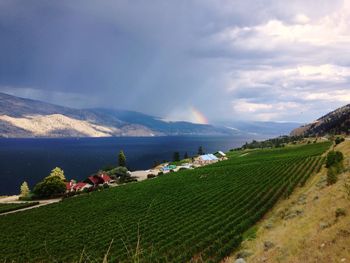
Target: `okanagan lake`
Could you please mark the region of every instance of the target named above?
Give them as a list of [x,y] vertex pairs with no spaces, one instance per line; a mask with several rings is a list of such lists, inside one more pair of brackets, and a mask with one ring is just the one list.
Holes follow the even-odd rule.
[[31,189],[37,183],[42,179],[49,174],[52,169],[57,166],[62,168],[67,179],[83,180],[83,179],[107,165],[116,165],[119,151],[123,150],[127,158],[127,165],[130,170],[148,169],[152,167],[155,161],[160,162],[167,160],[172,160],[173,153],[176,151],[180,152],[181,159],[186,151],[190,157],[198,152],[198,147],[201,145],[206,153],[211,153],[219,150],[226,151],[233,148],[239,147],[247,141],[251,141],[254,136],[246,136],[221,137],[205,136],[177,136],[155,137],[124,137],[102,138],[91,138],[27,139],[0,139],[0,195],[18,194],[20,185],[23,181],[27,181]]

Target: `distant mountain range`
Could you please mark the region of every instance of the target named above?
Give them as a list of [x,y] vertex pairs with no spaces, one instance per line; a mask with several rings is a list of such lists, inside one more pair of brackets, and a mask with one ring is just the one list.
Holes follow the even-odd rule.
[[182,121],[172,122],[168,122],[156,117],[133,111],[105,109],[76,109],[55,105],[40,101],[16,97],[8,94],[0,93],[0,137],[16,138],[27,137],[99,137],[122,136],[156,136],[179,135],[225,135],[244,134],[277,136],[284,134],[288,134],[291,129],[299,126],[299,124],[293,123],[250,122],[223,123],[216,125],[198,124]]
[[298,136],[302,135],[303,136],[320,136],[336,134],[350,134],[350,103],[329,113],[318,119],[312,123],[305,125],[295,129],[291,133],[291,135]]

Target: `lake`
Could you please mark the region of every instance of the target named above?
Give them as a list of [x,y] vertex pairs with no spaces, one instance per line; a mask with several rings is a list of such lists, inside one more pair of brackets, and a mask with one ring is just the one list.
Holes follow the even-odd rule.
[[232,148],[238,147],[247,141],[253,140],[252,136],[216,137],[190,136],[172,136],[170,137],[130,137],[96,138],[24,139],[0,139],[0,195],[18,194],[20,185],[23,181],[27,181],[31,188],[39,181],[50,173],[53,168],[57,166],[63,169],[67,179],[72,179],[81,180],[103,167],[107,165],[116,165],[119,151],[123,150],[126,155],[129,170],[147,169],[152,167],[155,161],[171,160],[174,151],[180,152],[181,158],[186,151],[190,156],[196,154],[199,146],[203,146],[205,152],[227,151]]

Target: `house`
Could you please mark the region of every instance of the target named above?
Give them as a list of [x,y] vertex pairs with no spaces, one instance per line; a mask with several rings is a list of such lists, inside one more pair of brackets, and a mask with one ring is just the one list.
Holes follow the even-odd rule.
[[83,191],[84,189],[88,189],[94,187],[90,184],[82,182],[79,182],[77,183],[73,186],[73,189],[76,191]]
[[112,183],[113,181],[110,176],[105,173],[100,173],[102,174],[98,174],[90,176],[86,179],[85,178],[84,183],[87,183],[92,185],[95,186],[106,184]]
[[66,188],[66,192],[70,192],[73,191],[73,186],[75,185],[75,181],[71,180],[70,182],[65,182]]
[[111,180],[113,179],[108,175],[105,173],[101,173],[103,174],[100,174],[101,179],[102,177],[103,182],[108,184],[113,182],[115,180]]
[[92,187],[92,185],[87,183],[81,182],[76,183],[74,180],[72,180],[69,182],[64,183],[66,184],[66,192],[81,191],[85,189],[88,189]]
[[222,157],[226,157],[226,154],[224,152],[220,151],[219,151],[215,153],[215,155],[222,158]]
[[96,186],[100,184],[103,184],[104,183],[103,179],[99,176],[97,175],[93,175],[91,176],[90,176],[83,181],[85,183],[92,184],[90,185]]

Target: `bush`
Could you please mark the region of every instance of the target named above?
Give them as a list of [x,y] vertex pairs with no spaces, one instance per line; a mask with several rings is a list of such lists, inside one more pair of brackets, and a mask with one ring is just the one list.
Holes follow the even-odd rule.
[[326,167],[328,168],[338,163],[342,162],[342,161],[344,158],[342,153],[338,151],[330,151],[327,155],[326,163]]
[[337,169],[334,167],[330,167],[329,169],[328,167],[327,176],[327,185],[331,185],[337,182]]
[[337,145],[344,141],[345,139],[342,137],[337,137],[335,140],[335,144]]
[[341,216],[346,216],[346,210],[342,208],[337,208],[335,212],[336,219],[337,218]]
[[108,175],[114,177],[120,177],[127,176],[128,174],[128,169],[125,167],[119,166],[117,167],[112,169],[108,171],[107,172]]
[[147,179],[154,178],[157,176],[153,174],[148,174],[147,177]]
[[158,176],[164,175],[165,174],[161,171],[162,172],[158,172]]

